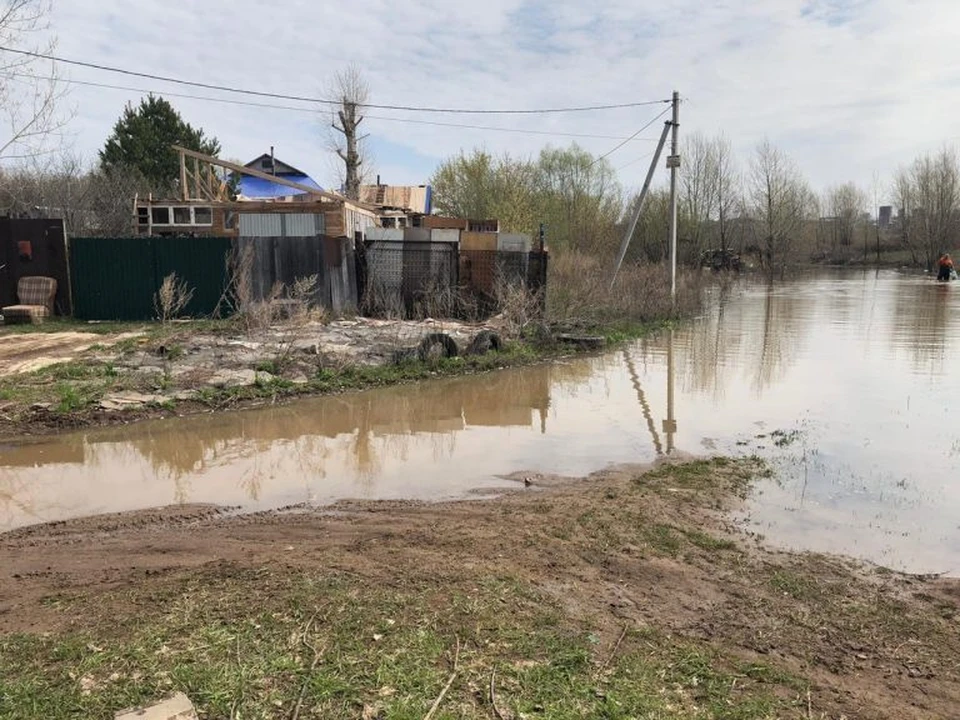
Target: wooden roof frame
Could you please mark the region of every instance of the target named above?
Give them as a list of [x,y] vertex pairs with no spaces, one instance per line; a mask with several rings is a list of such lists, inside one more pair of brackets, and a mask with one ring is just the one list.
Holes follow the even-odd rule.
[[[199,198],[189,198],[190,186],[188,180],[193,178],[195,187],[199,190],[198,195],[204,193],[208,196],[200,199],[221,202],[230,202],[226,184],[213,176],[212,167],[217,166],[234,172],[259,178],[298,190],[306,194],[319,197],[332,202],[345,203],[376,213],[376,207],[368,204],[350,200],[341,195],[322,190],[277,176],[188,149],[174,144],[172,148],[180,154],[180,176],[183,201]],[[200,162],[207,164],[209,171],[206,179],[200,169]],[[187,167],[186,158],[192,158],[194,162],[193,173]]]

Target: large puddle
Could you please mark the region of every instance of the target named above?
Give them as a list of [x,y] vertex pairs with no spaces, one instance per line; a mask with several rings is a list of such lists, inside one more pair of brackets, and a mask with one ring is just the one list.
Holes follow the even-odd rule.
[[56,437],[46,442],[0,447],[0,531],[45,521],[180,503],[213,503],[255,510],[349,498],[445,499],[514,485],[501,476],[522,470],[578,476],[618,462],[644,462],[668,453],[761,453],[776,462],[778,479],[761,485],[739,519],[783,546],[846,553],[912,572],[960,572],[960,427],[952,404],[960,391],[960,375],[949,370],[960,361],[960,286],[940,286],[921,276],[872,271],[828,274],[768,285],[750,281],[717,293],[709,312],[698,322],[608,355],[479,376],[303,401],[276,408],[162,421]]

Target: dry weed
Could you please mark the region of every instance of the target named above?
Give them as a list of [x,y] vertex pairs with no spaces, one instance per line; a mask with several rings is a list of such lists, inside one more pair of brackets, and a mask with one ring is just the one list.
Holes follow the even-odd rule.
[[177,273],[171,273],[164,278],[160,287],[153,297],[154,308],[158,319],[165,324],[178,317],[192,299],[194,294],[194,289],[189,286],[185,280],[178,278]]
[[691,315],[699,308],[701,299],[701,282],[699,274],[682,272],[678,275],[678,288],[676,304],[671,301],[668,270],[664,265],[644,264],[624,265],[611,289],[610,284],[611,267],[594,256],[572,251],[551,257],[547,296],[547,309],[550,322],[576,326],[590,326],[628,322],[645,322]]

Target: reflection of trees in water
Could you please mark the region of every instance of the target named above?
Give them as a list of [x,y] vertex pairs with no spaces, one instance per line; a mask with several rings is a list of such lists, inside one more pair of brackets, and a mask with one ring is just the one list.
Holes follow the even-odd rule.
[[813,318],[809,308],[815,301],[804,295],[798,295],[785,291],[778,292],[775,283],[769,283],[765,291],[760,320],[755,327],[755,335],[749,335],[746,341],[749,347],[755,345],[758,349],[752,387],[758,396],[772,384],[782,378],[796,360]]
[[177,503],[190,500],[192,479],[219,466],[244,465],[238,482],[248,497],[258,501],[269,478],[293,472],[303,476],[307,493],[313,480],[326,478],[330,461],[342,460],[360,482],[370,483],[392,462],[406,462],[415,448],[426,447],[435,462],[455,455],[458,433],[469,427],[533,426],[535,420],[544,429],[550,406],[551,391],[572,392],[596,374],[596,358],[552,366],[544,365],[339,396],[300,401],[282,407],[152,423],[107,431],[92,444],[94,454],[109,449],[112,458],[129,454],[125,467],[141,466],[141,458],[148,461],[156,477],[172,482]]
[[[784,374],[795,361],[809,330],[816,295],[793,294],[789,284],[771,283],[765,286],[761,295],[747,288],[743,293],[737,285],[723,285],[718,287],[703,315],[696,321],[675,331],[675,346],[678,352],[677,375],[685,392],[710,393],[714,401],[726,400],[727,385],[735,374],[747,372],[755,392],[760,393]],[[633,359],[646,373],[648,363],[656,363],[661,370],[666,361],[665,334],[641,340],[637,345],[640,352],[634,354]]]
[[41,512],[37,509],[30,482],[20,476],[19,471],[5,468],[3,474],[0,478],[0,530],[11,529],[15,526],[23,523],[24,518],[41,520]]
[[680,348],[686,348],[686,362],[681,363],[682,371],[682,386],[686,392],[708,392],[717,401],[724,399],[726,382],[721,373],[736,370],[736,359],[740,355],[743,338],[743,302],[731,303],[735,290],[730,283],[723,283],[717,289],[705,314],[696,322],[677,332],[677,343]]
[[897,288],[893,309],[894,315],[891,342],[898,350],[905,345],[909,348],[915,369],[923,369],[933,375],[942,374],[944,370],[951,311],[952,288],[945,284],[921,283],[904,283]]
[[74,435],[37,443],[26,443],[5,447],[0,455],[2,462],[0,466],[0,531],[22,524],[26,518],[40,522],[59,515],[66,509],[63,503],[56,500],[37,501],[36,493],[39,484],[36,477],[36,468],[42,468],[39,474],[47,474],[52,467],[83,466],[88,458],[82,436]]

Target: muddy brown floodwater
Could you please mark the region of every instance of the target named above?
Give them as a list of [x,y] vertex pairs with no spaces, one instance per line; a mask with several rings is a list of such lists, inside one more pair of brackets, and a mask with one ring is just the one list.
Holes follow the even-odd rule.
[[584,475],[612,463],[645,462],[670,453],[761,454],[775,464],[776,478],[758,486],[738,521],[783,547],[844,553],[910,572],[960,574],[960,425],[957,421],[960,374],[951,371],[960,359],[960,287],[937,285],[927,277],[886,271],[827,273],[769,285],[750,280],[716,292],[708,312],[694,323],[606,355],[489,374],[303,401],[272,408],[167,420],[73,434],[0,448],[0,531],[36,523],[175,504],[212,503],[246,511],[302,504],[321,505],[345,498],[447,499],[494,492],[522,481],[525,474]]

